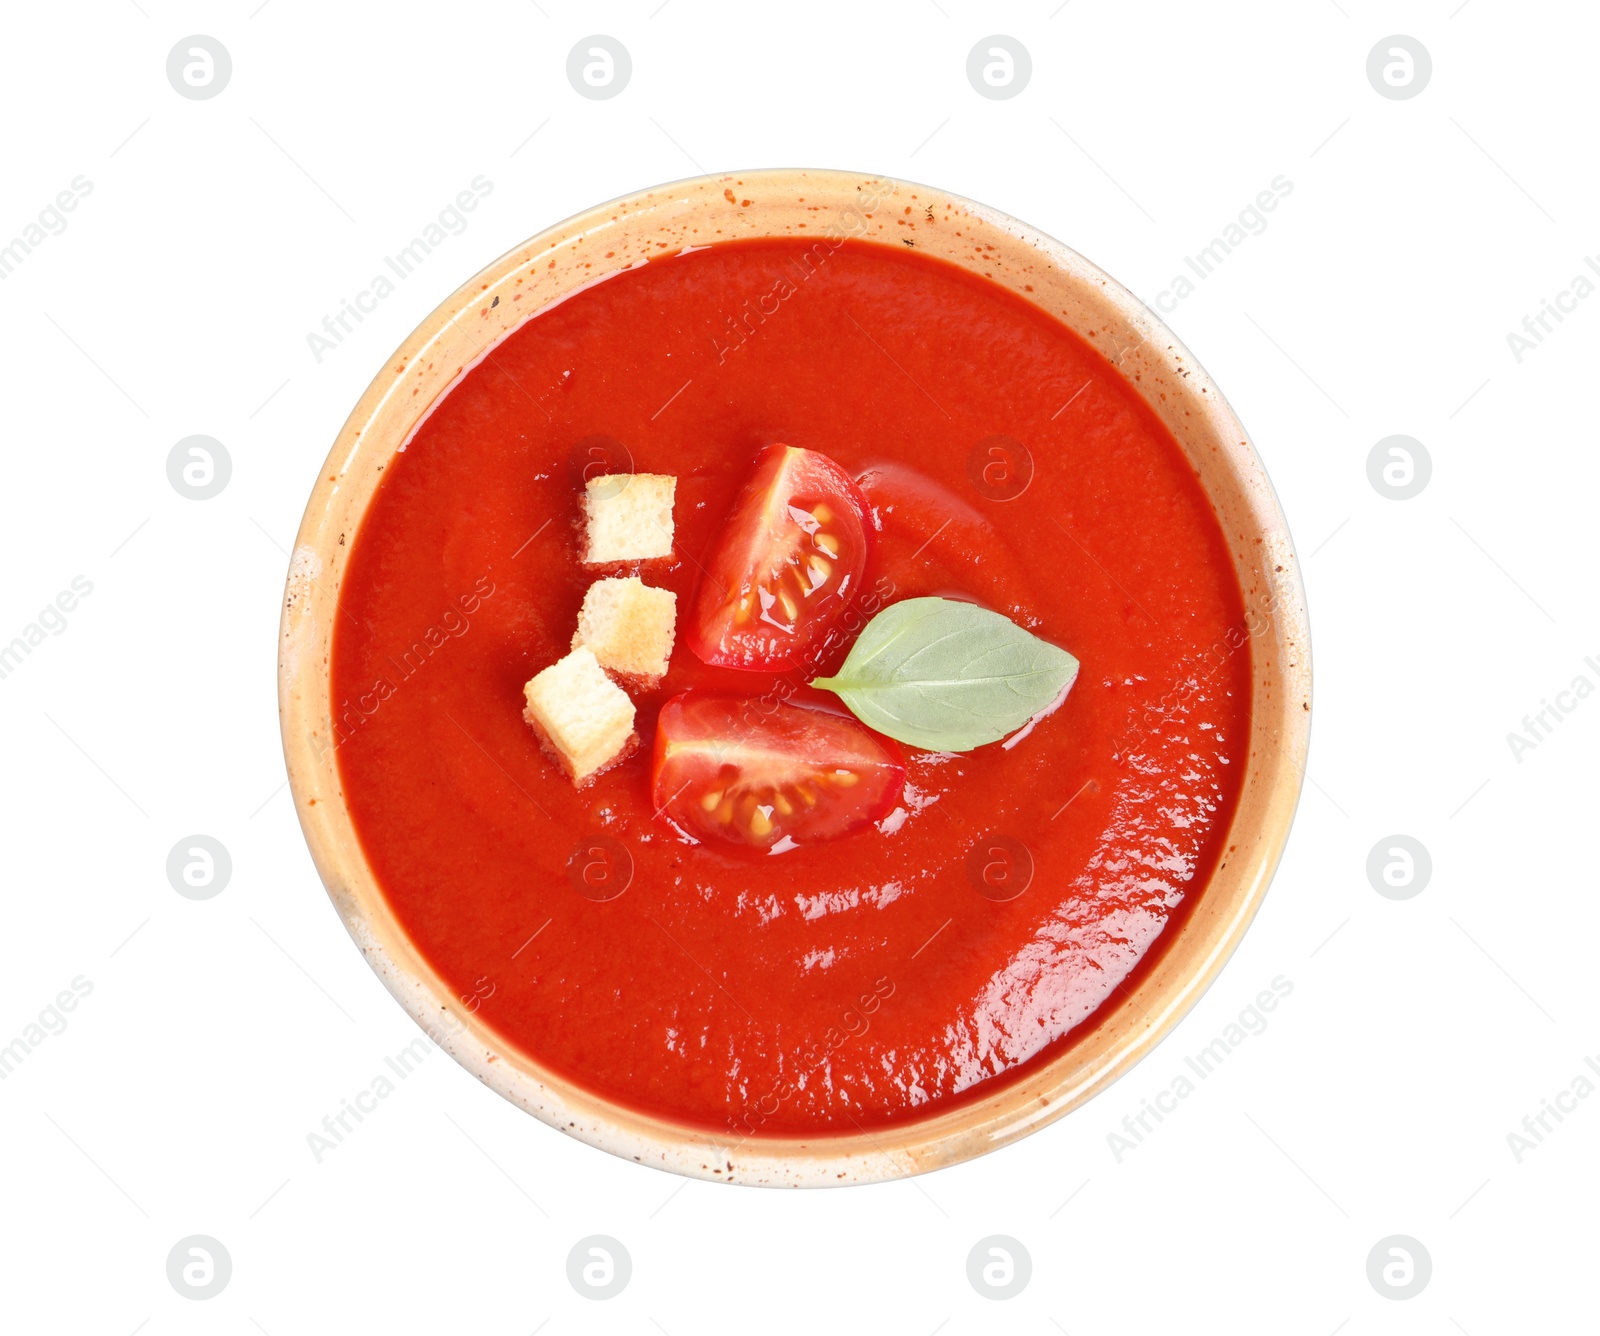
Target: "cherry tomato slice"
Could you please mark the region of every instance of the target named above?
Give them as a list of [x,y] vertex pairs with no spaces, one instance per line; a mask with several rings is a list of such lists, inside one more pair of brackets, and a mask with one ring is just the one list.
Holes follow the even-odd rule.
[[652,780],[654,806],[693,837],[778,851],[845,835],[885,817],[902,795],[907,768],[898,745],[849,717],[800,706],[690,690],[663,705],[657,724]]
[[859,488],[838,464],[819,452],[774,444],[758,455],[753,475],[740,494],[706,564],[684,639],[694,652],[709,665],[761,671],[782,671],[799,666],[813,667],[838,638],[834,632],[861,583],[872,550],[873,529],[868,506]]

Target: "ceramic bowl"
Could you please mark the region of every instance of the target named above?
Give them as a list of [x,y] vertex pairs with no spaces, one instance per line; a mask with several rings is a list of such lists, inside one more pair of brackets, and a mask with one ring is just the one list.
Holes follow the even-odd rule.
[[[1308,626],[1296,555],[1273,489],[1242,425],[1204,370],[1143,303],[1080,255],[1037,230],[984,206],[920,184],[832,171],[765,170],[670,184],[594,208],[544,231],[486,268],[441,304],[383,365],[339,434],[313,488],[293,553],[282,612],[279,677],[282,735],[296,808],[316,866],[350,933],[384,983],[424,1030],[489,1087],[557,1129],[624,1158],[713,1181],[769,1185],[840,1185],[916,1174],[974,1157],[1037,1130],[1087,1100],[1138,1062],[1183,1016],[1221,970],[1260,906],[1286,840],[1301,786],[1311,716]],[[1091,1030],[1054,1058],[1037,1060],[1019,1077],[945,1112],[867,1134],[736,1137],[679,1125],[616,1105],[552,1074],[504,1042],[466,1011],[402,932],[368,867],[347,810],[332,746],[331,639],[350,545],[387,464],[432,404],[491,346],[535,311],[645,256],[739,238],[839,235],[899,247],[907,209],[921,215],[928,207],[960,217],[960,225],[919,230],[920,249],[981,273],[1058,316],[1118,366],[1185,449],[1221,520],[1249,613],[1238,635],[1248,640],[1253,667],[1251,735],[1242,788],[1220,865],[1134,986],[1120,990]]]

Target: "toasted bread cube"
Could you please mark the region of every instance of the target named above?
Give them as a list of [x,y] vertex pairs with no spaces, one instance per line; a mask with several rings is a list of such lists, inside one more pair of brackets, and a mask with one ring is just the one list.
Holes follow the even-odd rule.
[[525,686],[525,718],[577,786],[624,755],[633,739],[635,709],[629,696],[608,678],[590,648],[580,647],[534,676]]
[[588,588],[578,619],[578,626],[572,642],[573,649],[586,645],[604,669],[652,684],[665,674],[674,640],[676,596],[672,591],[647,586],[637,577],[599,579]]
[[588,479],[583,501],[586,530],[583,563],[593,565],[646,560],[671,556],[674,530],[673,512],[676,478],[672,475],[648,474],[608,474]]

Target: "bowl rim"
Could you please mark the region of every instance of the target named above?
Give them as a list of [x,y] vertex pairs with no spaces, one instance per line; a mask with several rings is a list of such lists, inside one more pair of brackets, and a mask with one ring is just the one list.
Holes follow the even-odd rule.
[[[1216,980],[1259,908],[1285,846],[1301,791],[1312,716],[1309,623],[1299,565],[1280,504],[1249,437],[1211,378],[1158,316],[1122,285],[1060,241],[1005,214],[948,191],[888,176],[827,169],[772,168],[685,178],[597,204],[545,229],[484,267],[430,312],[382,365],[336,436],[306,506],[288,571],[280,627],[278,683],[282,739],[297,816],[320,877],[350,934],[384,984],[429,1037],[493,1090],[564,1133],[626,1159],[692,1177],[767,1186],[827,1186],[866,1183],[931,1171],[997,1149],[1055,1120],[1104,1089],[1149,1053]],[[1115,368],[1173,430],[1192,465],[1234,482],[1227,501],[1252,528],[1253,573],[1264,592],[1264,628],[1250,627],[1253,691],[1250,756],[1240,788],[1259,818],[1243,835],[1244,801],[1230,823],[1228,840],[1247,845],[1246,853],[1215,868],[1171,940],[1157,943],[1162,961],[1129,992],[1122,983],[1087,1022],[1097,1032],[1108,1017],[1113,1032],[1091,1062],[1074,1059],[1080,1043],[1053,1057],[1037,1056],[991,1093],[965,1096],[953,1109],[854,1133],[743,1136],[674,1122],[614,1103],[548,1071],[472,1014],[442,981],[399,927],[365,861],[339,786],[328,652],[347,548],[343,537],[359,524],[385,463],[476,361],[551,302],[494,323],[492,309],[513,284],[537,278],[620,226],[717,218],[730,226],[776,208],[768,224],[747,226],[740,236],[769,236],[790,200],[826,200],[840,218],[855,216],[862,241],[893,244],[886,198],[949,211],[1069,294],[1092,320],[1087,328],[1062,320],[1104,354],[1116,342]],[[492,329],[477,355],[449,368],[473,311]],[[1213,452],[1203,459],[1174,425],[1179,409]],[[567,279],[556,300],[630,265],[623,263],[599,278]],[[1276,702],[1261,703],[1263,663],[1271,663]],[[1245,557],[1229,542],[1247,604]]]

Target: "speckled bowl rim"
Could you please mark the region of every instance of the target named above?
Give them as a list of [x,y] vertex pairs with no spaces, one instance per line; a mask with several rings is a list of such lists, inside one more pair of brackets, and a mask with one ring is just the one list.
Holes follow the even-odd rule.
[[[1282,852],[1300,792],[1311,717],[1309,625],[1295,552],[1278,500],[1248,436],[1216,386],[1181,343],[1141,301],[1069,247],[997,211],[935,188],[880,176],[828,170],[766,169],[676,182],[596,206],[542,232],[485,268],[432,312],[385,363],[339,433],[310,496],[292,557],[282,612],[279,667],[280,721],[295,806],[315,864],[346,927],[386,986],[424,1031],[485,1084],[552,1127],[625,1159],[706,1180],[777,1186],[829,1186],[904,1177],[967,1160],[1037,1130],[1101,1091],[1149,1052],[1213,982],[1257,912]],[[884,245],[912,245],[986,275],[1057,316],[1106,354],[1178,437],[1218,513],[1246,599],[1261,615],[1247,626],[1254,674],[1250,752],[1224,858],[1153,966],[1106,1004],[1082,1039],[986,1094],[978,1090],[952,1109],[866,1133],[743,1137],[683,1125],[620,1106],[544,1069],[467,1011],[402,932],[368,867],[346,808],[331,742],[334,724],[329,675],[333,621],[352,537],[390,457],[461,374],[536,310],[647,255],[756,236],[848,237]]]

